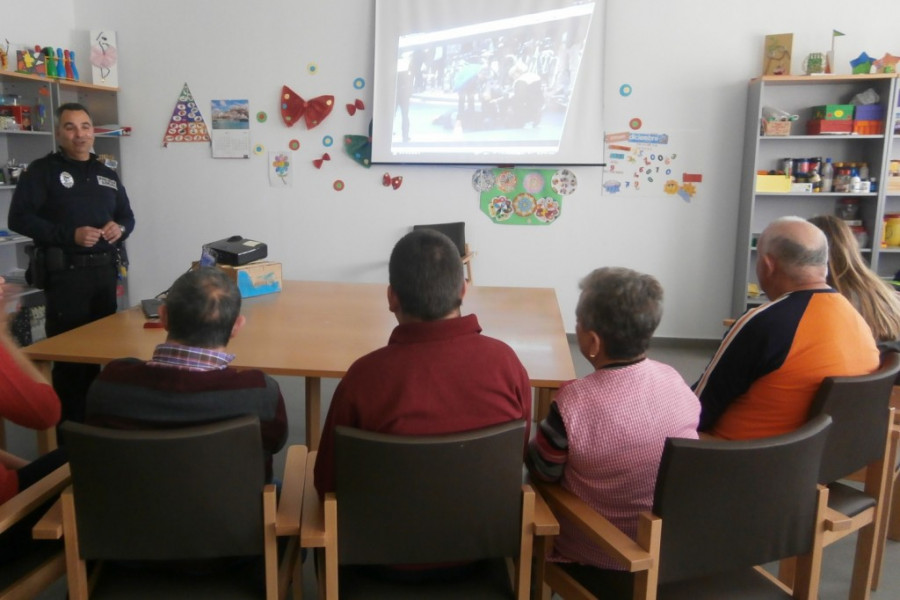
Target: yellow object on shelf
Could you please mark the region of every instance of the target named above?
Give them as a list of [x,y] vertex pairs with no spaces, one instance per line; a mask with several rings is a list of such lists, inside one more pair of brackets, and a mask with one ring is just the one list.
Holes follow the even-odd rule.
[[783,175],[757,175],[756,182],[756,192],[778,192],[787,193],[791,191],[791,177]]

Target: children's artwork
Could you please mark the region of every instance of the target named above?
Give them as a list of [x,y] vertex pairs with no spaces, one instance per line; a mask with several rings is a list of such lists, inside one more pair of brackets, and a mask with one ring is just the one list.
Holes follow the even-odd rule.
[[25,48],[16,52],[16,72],[41,76],[46,76],[47,72],[45,62],[45,55],[39,45],[32,48]]
[[789,75],[791,71],[792,32],[783,34],[773,34],[765,36],[763,64],[763,75]]
[[311,129],[320,124],[331,112],[334,106],[334,95],[322,95],[307,101],[285,85],[282,89],[281,101],[280,105],[282,117],[287,126],[292,126],[302,118],[305,122],[307,129]]
[[292,186],[293,177],[292,158],[292,153],[288,150],[281,150],[269,152],[269,182],[271,187],[288,187]]
[[249,158],[251,150],[251,144],[249,126],[250,115],[249,108],[249,101],[245,99],[235,100],[223,100],[211,100],[212,118],[212,154],[214,158]]
[[573,192],[577,183],[574,174],[567,169],[533,169],[500,168],[496,169],[480,169],[473,177],[473,187],[480,191],[480,208],[495,223],[509,225],[550,225],[561,215],[561,196]]
[[661,194],[676,195],[686,202],[690,201],[696,193],[698,184],[702,182],[702,175],[684,171],[684,159],[673,145],[668,134],[644,133],[632,131],[608,134],[604,138],[606,149],[606,167],[604,171],[603,190],[604,195],[624,193]]
[[875,60],[863,51],[858,57],[850,61],[853,74],[869,74],[874,61]]
[[876,72],[883,73],[896,73],[898,69],[897,65],[900,58],[889,53],[886,53],[880,58],[874,61],[874,65]]
[[4,39],[2,44],[0,42],[0,70],[7,70],[9,67],[9,58],[8,60],[9,53],[10,43],[8,39]]
[[166,132],[164,136],[163,144],[164,148],[171,142],[209,142],[210,138],[205,123],[187,84],[185,83],[174,109]]
[[117,40],[115,31],[100,29],[91,31],[91,49],[90,60],[92,67],[92,82],[96,85],[111,87],[118,87],[117,56]]

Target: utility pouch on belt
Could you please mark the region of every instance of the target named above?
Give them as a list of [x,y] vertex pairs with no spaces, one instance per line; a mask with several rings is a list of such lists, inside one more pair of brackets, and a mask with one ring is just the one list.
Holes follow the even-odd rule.
[[28,284],[39,289],[44,289],[46,282],[46,258],[45,249],[30,244],[25,247],[25,252],[29,259],[29,264],[26,270],[25,277]]

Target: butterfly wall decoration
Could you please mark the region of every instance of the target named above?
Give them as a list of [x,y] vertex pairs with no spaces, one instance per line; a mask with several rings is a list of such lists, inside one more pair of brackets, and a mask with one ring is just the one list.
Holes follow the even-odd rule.
[[307,129],[311,129],[320,124],[331,112],[334,106],[334,96],[330,95],[319,96],[307,101],[285,85],[282,89],[280,108],[283,120],[287,126],[292,126],[301,119],[305,121]]

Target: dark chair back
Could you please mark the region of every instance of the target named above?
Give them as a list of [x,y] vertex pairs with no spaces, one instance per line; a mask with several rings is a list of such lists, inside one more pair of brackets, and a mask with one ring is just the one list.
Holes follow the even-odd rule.
[[747,441],[692,440],[671,438],[666,441],[656,483],[653,513],[663,518],[659,580],[661,584],[747,567],[809,552],[812,545],[817,505],[817,475],[831,418],[820,415],[796,431],[776,437]]
[[828,438],[819,478],[820,483],[829,484],[861,469],[882,457],[885,451],[885,435],[890,417],[889,407],[892,388],[900,370],[900,353],[890,351],[884,355],[880,368],[872,374],[852,377],[825,377],[810,408],[810,416],[825,414],[832,416],[833,422]]
[[521,536],[522,466],[525,421],[516,421],[475,431],[449,435],[423,436],[398,436],[369,432],[343,427],[336,427],[336,483],[339,563],[344,564],[395,564],[436,563],[518,555]]
[[452,240],[457,247],[461,257],[466,255],[465,222],[451,222],[449,223],[430,224],[418,225],[414,225],[412,230],[427,229],[432,229],[444,234]]
[[151,560],[156,559],[178,560],[262,554],[264,543],[262,525],[262,490],[265,483],[265,467],[258,417],[246,416],[212,424],[179,429],[140,431],[115,430],[68,422],[61,425],[70,463],[80,552],[83,559]]

